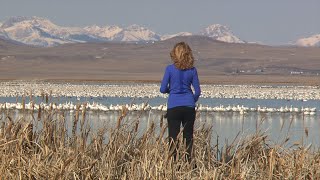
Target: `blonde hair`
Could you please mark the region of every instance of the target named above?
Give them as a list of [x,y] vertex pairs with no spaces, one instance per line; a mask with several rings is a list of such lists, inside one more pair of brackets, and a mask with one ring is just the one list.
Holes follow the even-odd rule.
[[176,67],[177,68],[183,70],[192,68],[194,64],[194,59],[191,48],[190,48],[188,44],[184,42],[180,42],[176,44],[170,53],[171,58],[174,63],[174,64]]

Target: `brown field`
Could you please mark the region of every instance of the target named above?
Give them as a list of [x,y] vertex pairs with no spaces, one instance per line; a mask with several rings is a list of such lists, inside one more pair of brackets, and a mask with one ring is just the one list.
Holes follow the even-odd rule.
[[[198,69],[200,81],[204,83],[229,84],[297,84],[320,85],[320,48],[284,47],[275,47],[252,44],[230,44],[217,41],[204,37],[198,36],[192,36],[190,37],[178,37],[164,41],[152,43],[116,43],[112,42],[106,43],[96,43],[70,44],[47,48],[39,48],[19,45],[0,40],[0,79],[5,80],[28,80],[32,79],[45,80],[68,81],[129,81],[160,82],[165,66],[171,62],[169,55],[170,50],[176,42],[185,41],[189,43],[193,49],[195,58],[197,59],[195,64]],[[291,75],[291,72],[303,72],[303,74],[295,75]]]

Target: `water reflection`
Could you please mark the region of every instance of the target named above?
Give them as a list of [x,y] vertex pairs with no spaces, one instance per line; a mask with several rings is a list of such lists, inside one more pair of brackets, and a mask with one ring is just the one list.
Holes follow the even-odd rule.
[[[287,113],[259,113],[251,112],[244,114],[233,112],[198,112],[195,124],[195,129],[200,128],[203,126],[210,127],[212,126],[212,137],[214,144],[219,137],[220,146],[227,142],[232,142],[237,137],[238,140],[258,131],[265,131],[269,137],[270,143],[282,143],[289,137],[289,141],[284,144],[289,147],[297,143],[304,145],[311,143],[318,148],[320,144],[319,136],[320,120],[319,115],[315,116],[310,116],[301,114]],[[129,130],[133,128],[138,121],[139,121],[138,132],[144,132],[154,122],[156,133],[160,132],[161,119],[164,112],[154,111],[132,111],[122,121],[121,123],[126,125]],[[116,127],[118,119],[121,114],[117,111],[99,112],[87,111],[85,116],[86,120],[85,126],[90,126],[92,133],[103,127],[108,129],[112,129]],[[25,119],[30,120],[37,121],[37,111],[32,116],[30,112],[23,112],[16,110],[11,110],[9,111],[2,111],[0,118],[0,121],[7,121],[6,117],[9,116],[15,120],[19,120],[25,117]],[[66,123],[69,133],[71,131],[75,114],[68,111],[62,112],[63,111],[54,114],[55,118],[58,119],[62,117],[66,117]],[[41,123],[37,122],[38,127],[41,128]],[[166,124],[166,118],[162,121]]]
[[238,139],[243,138],[250,134],[254,133],[260,130],[265,132],[269,135],[270,139],[270,143],[283,143],[288,138],[290,138],[288,142],[285,145],[289,147],[298,142],[302,145],[307,145],[311,142],[315,147],[319,147],[320,143],[319,138],[320,132],[319,134],[320,125],[319,116],[306,116],[302,114],[284,113],[250,113],[244,114],[228,112],[222,112],[218,113],[217,112],[213,113],[202,113],[196,124],[199,126],[203,123],[213,126],[213,138],[217,138],[219,136],[220,141],[226,141],[230,142],[239,135]]

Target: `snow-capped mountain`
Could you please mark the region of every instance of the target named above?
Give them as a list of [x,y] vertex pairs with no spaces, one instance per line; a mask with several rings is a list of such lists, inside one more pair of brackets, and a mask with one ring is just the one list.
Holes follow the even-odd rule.
[[135,24],[130,26],[129,26],[118,33],[113,40],[120,41],[156,41],[160,40],[160,36],[154,32],[144,27]]
[[0,38],[3,39],[7,39],[8,37],[5,31],[1,28],[2,24],[2,22],[0,22]]
[[[117,41],[156,41],[168,39],[177,36],[191,36],[192,34],[188,32],[180,32],[176,34],[161,36],[158,34],[145,27],[141,26],[135,24],[127,27],[120,27],[115,25],[100,27],[95,25],[82,28],[78,27],[61,27],[44,18],[36,17],[11,17],[0,25],[0,37],[9,39],[26,44],[45,47],[68,43],[85,42]],[[240,39],[233,35],[227,27],[217,24],[208,27],[201,31],[200,35],[208,36],[214,39],[227,42],[236,43],[243,43]]]
[[245,42],[241,40],[237,37],[230,31],[228,27],[218,24],[214,24],[212,25],[211,25],[202,30],[199,34],[202,35],[207,36],[220,41],[231,43],[245,43]]
[[178,36],[191,36],[192,34],[193,33],[185,32],[178,32],[180,33],[169,35],[163,35],[161,38],[161,40],[164,40],[172,38]]
[[154,32],[144,27],[136,25],[132,25],[128,27],[123,28],[116,26],[107,26],[103,27],[95,26],[89,26],[84,28],[74,27],[61,27],[54,24],[50,21],[46,19],[37,17],[11,17],[1,25],[3,33],[0,32],[2,36],[2,34],[7,34],[10,39],[24,43],[39,46],[54,46],[60,44],[79,42],[88,42],[111,41],[155,41],[160,40],[160,36]]
[[8,37],[5,31],[1,29],[0,30],[0,38],[3,39],[8,39]]
[[26,44],[34,45],[39,46],[53,46],[61,44],[77,42],[83,42],[98,41],[98,38],[86,33],[85,29],[74,27],[61,27],[54,24],[50,21],[44,18],[34,17],[12,17],[3,23],[1,27],[6,33],[9,38],[16,41]]
[[314,35],[310,37],[304,38],[302,38],[296,41],[295,45],[307,47],[320,47],[320,34],[316,34],[318,35]]
[[103,27],[95,26],[90,26],[83,28],[88,32],[86,33],[91,34],[104,39],[111,41],[156,41],[160,40],[160,36],[154,32],[144,27],[135,24],[125,28],[122,28],[118,26],[107,26]]
[[61,37],[57,36],[52,32],[58,31],[56,30],[60,28],[59,27],[52,23],[50,21],[43,18],[33,17],[14,17],[10,18],[2,24],[1,28],[5,31],[8,37],[13,40],[21,42],[25,44],[29,44],[39,46],[51,46],[66,43],[70,41],[65,40]]
[[113,40],[117,34],[121,32],[123,29],[118,26],[110,26],[100,27],[95,25],[93,26],[89,26],[84,28],[85,31],[89,34],[95,35],[95,36],[107,39],[108,40]]
[[[217,40],[229,43],[246,43],[240,39],[233,34],[229,29],[228,27],[218,24],[213,24],[200,31],[198,34],[194,34],[197,35],[200,35],[210,37],[216,40]],[[161,40],[164,40],[169,39],[173,37],[180,36],[189,36],[193,35],[192,33],[186,32],[181,32],[176,34],[170,35],[165,35],[161,37]]]

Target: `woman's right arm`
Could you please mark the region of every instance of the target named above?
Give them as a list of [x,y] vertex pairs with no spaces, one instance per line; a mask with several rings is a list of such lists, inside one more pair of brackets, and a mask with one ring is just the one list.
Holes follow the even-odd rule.
[[169,86],[168,88],[169,82],[169,66],[167,66],[167,67],[164,74],[161,84],[160,91],[162,93],[169,93]]

